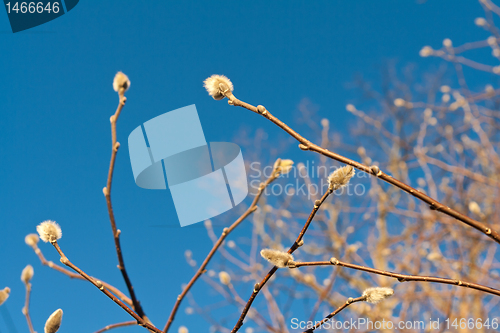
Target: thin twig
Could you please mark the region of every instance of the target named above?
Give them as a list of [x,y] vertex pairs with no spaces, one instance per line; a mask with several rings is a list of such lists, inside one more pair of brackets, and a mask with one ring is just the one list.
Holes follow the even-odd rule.
[[350,298],[341,306],[334,311],[329,314],[320,322],[315,324],[315,326],[303,332],[306,333],[310,333],[321,326],[330,319],[332,318],[350,305],[356,302],[364,301],[366,300],[366,296],[360,296],[362,297],[354,298]]
[[[240,329],[247,314],[251,306],[257,295],[262,288],[273,275],[277,271],[278,267],[274,266],[268,273],[261,281],[261,282],[255,285],[254,289],[241,314],[236,324],[230,333],[235,333]],[[316,201],[312,210],[306,222],[298,236],[296,240],[287,252],[291,254],[298,248],[301,246],[303,237],[312,221],[316,213],[319,209],[328,196],[334,191],[330,186],[329,188],[324,194],[321,199]]]
[[116,127],[116,123],[121,112],[126,102],[126,98],[123,91],[120,89],[119,98],[119,104],[115,113],[110,119],[112,139],[112,149],[107,181],[106,187],[103,190],[106,200],[109,216],[113,234],[118,261],[118,268],[120,269],[130,295],[134,309],[141,318],[146,318],[140,303],[137,299],[131,282],[127,272],[126,271],[119,238],[121,231],[117,229],[111,200],[112,179],[117,152],[120,145],[117,141]]
[[[35,244],[33,247],[35,252],[43,265],[47,266],[66,275],[70,278],[80,279],[81,280],[86,280],[80,275],[72,272],[56,264],[51,261],[46,260],[43,254],[39,248]],[[108,289],[112,292],[124,302],[130,306],[133,306],[132,300],[117,288],[99,279],[92,277],[94,279],[98,280]]]
[[108,325],[101,329],[95,332],[96,333],[100,333],[113,329],[122,327],[138,325],[136,321],[126,321],[128,322],[124,322]]
[[481,174],[477,173],[465,168],[451,165],[445,163],[439,160],[424,154],[422,156],[424,160],[429,163],[435,165],[444,170],[448,171],[452,173],[460,174],[469,178],[475,181],[483,183],[490,186],[500,187],[499,181],[495,179],[489,178]]
[[101,281],[94,279],[87,274],[71,262],[64,254],[56,241],[51,241],[51,243],[60,255],[60,262],[69,267],[79,274],[84,278],[91,283],[107,296],[124,310],[131,316],[136,320],[137,324],[148,329],[153,332],[158,333],[162,333],[162,331],[141,317],[137,314],[125,304],[116,297],[108,290],[104,286]]
[[260,114],[278,126],[298,141],[300,149],[313,151],[345,164],[351,165],[357,169],[369,174],[373,175],[402,190],[408,193],[429,205],[431,210],[436,210],[454,218],[482,232],[495,241],[500,244],[500,234],[492,229],[488,226],[480,222],[462,214],[430,197],[410,186],[390,176],[377,168],[372,168],[340,155],[323,148],[307,140],[269,112],[266,108],[260,105],[256,107],[237,99],[230,91],[226,91],[225,95],[229,100],[229,104],[242,107],[254,112]]
[[31,290],[31,284],[32,283],[29,282],[25,283],[26,291],[25,304],[22,310],[22,313],[25,315],[26,319],[29,329],[30,333],[35,333],[32,323],[31,318],[29,312],[29,306]]
[[257,203],[263,193],[265,188],[280,175],[275,168],[269,178],[265,182],[261,184],[255,197],[248,209],[228,228],[224,228],[223,232],[195,274],[179,296],[178,296],[167,322],[163,330],[164,333],[167,333],[174,319],[180,305],[182,301],[190,289],[201,275],[205,272],[205,268],[225,239],[242,221],[257,209]]
[[305,262],[296,262],[294,267],[309,266],[318,266],[333,265],[345,267],[358,270],[394,278],[401,282],[413,281],[437,283],[453,285],[466,288],[474,289],[498,296],[500,296],[500,290],[486,286],[457,279],[452,279],[436,277],[411,275],[396,273],[348,263],[340,261],[332,257],[331,261]]

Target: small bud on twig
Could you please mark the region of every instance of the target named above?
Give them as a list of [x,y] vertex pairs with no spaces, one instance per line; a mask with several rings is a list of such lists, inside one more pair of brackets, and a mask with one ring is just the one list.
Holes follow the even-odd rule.
[[328,178],[330,189],[336,190],[341,188],[347,185],[352,177],[355,175],[355,170],[352,166],[348,165],[334,171]]
[[479,17],[475,19],[474,22],[476,25],[481,27],[487,25],[487,21],[483,18],[481,17]]
[[50,316],[47,320],[44,328],[44,332],[47,333],[56,333],[60,327],[62,319],[63,312],[62,309],[58,309],[50,315]]
[[429,46],[425,46],[420,50],[419,55],[422,57],[427,57],[433,54],[434,50]]
[[26,284],[28,284],[32,278],[34,274],[34,271],[32,266],[31,265],[27,265],[23,270],[21,276],[21,281]]
[[379,176],[381,173],[381,171],[379,167],[375,165],[374,165],[370,167],[371,170],[374,175]]
[[220,273],[219,271],[219,279],[221,283],[225,285],[229,285],[231,283],[231,279],[230,275],[226,272],[225,271],[221,271]]
[[39,242],[39,238],[37,234],[28,234],[25,238],[25,243],[30,246],[34,248],[36,247],[38,242]]
[[6,287],[2,290],[0,290],[0,305],[1,305],[8,299],[10,292],[10,288],[8,287]]
[[294,163],[293,161],[289,159],[285,159],[283,160],[279,158],[278,158],[274,164],[274,169],[281,174],[285,175],[285,174],[289,173],[292,168]]

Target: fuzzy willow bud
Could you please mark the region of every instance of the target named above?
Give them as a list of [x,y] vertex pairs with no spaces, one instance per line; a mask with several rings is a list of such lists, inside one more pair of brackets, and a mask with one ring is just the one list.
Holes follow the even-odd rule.
[[8,299],[10,292],[10,288],[8,287],[6,287],[2,290],[0,290],[0,305],[1,305]]
[[216,100],[220,100],[224,98],[227,92],[232,92],[234,88],[232,83],[226,76],[222,75],[212,75],[204,81],[204,86],[208,93]]
[[45,242],[53,242],[61,238],[62,236],[62,232],[60,227],[56,222],[49,220],[47,220],[38,225],[37,228],[36,228],[41,240]]
[[277,250],[267,249],[263,249],[260,253],[262,257],[274,265],[280,268],[283,268],[288,266],[293,263],[293,256],[287,252]]
[[61,324],[63,312],[62,309],[58,309],[50,315],[50,316],[47,320],[44,328],[44,332],[47,333],[56,333],[59,329]]
[[121,92],[123,93],[130,88],[131,83],[127,75],[126,75],[120,71],[115,76],[113,82],[113,88],[116,92],[120,93]]
[[366,301],[370,303],[375,304],[393,295],[394,294],[394,290],[390,288],[382,287],[372,287],[374,288],[370,288],[366,289],[363,293],[363,297],[364,296]]
[[32,278],[34,274],[34,270],[32,266],[31,265],[27,265],[23,270],[21,276],[21,280],[23,283],[28,284]]
[[328,178],[329,183],[330,187],[332,190],[336,190],[341,188],[347,185],[352,177],[355,175],[355,170],[352,166],[348,165],[334,171]]

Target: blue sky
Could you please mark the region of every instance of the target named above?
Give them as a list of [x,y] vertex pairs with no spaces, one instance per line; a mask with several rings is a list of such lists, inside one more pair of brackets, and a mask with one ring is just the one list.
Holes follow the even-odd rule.
[[[21,312],[24,299],[24,288],[19,278],[26,263],[34,266],[32,313],[35,329],[41,332],[46,318],[58,307],[65,311],[61,332],[92,332],[108,324],[129,319],[126,314],[91,286],[81,281],[73,281],[41,265],[35,255],[24,243],[24,236],[35,231],[36,225],[46,219],[56,220],[62,227],[63,235],[60,244],[69,258],[85,270],[125,290],[119,273],[102,189],[105,184],[110,152],[109,118],[116,108],[118,95],[112,90],[112,78],[118,70],[125,72],[132,82],[127,102],[118,124],[118,140],[123,144],[118,154],[112,195],[118,225],[121,230],[125,261],[140,300],[152,321],[162,328],[181,286],[193,274],[183,258],[185,249],[191,249],[199,261],[212,245],[201,227],[180,228],[169,191],[147,191],[135,186],[126,145],[128,134],[140,124],[160,114],[191,104],[196,104],[207,141],[232,141],[242,129],[262,128],[271,133],[270,139],[276,138],[277,129],[253,113],[212,100],[202,86],[202,81],[211,74],[225,74],[233,81],[236,96],[253,104],[262,104],[285,122],[293,122],[299,102],[306,97],[319,106],[318,115],[330,119],[333,129],[343,132],[354,119],[344,111],[353,96],[345,87],[357,72],[371,78],[387,59],[396,59],[400,64],[415,63],[422,69],[430,68],[437,60],[420,58],[417,53],[424,44],[440,48],[443,38],[450,38],[457,44],[486,37],[486,33],[473,26],[473,19],[482,15],[481,7],[474,1],[429,1],[422,4],[412,1],[262,1],[240,2],[162,1],[145,3],[128,1],[82,1],[69,13],[51,22],[20,33],[12,34],[6,13],[0,13],[0,117],[1,166],[0,191],[2,237],[0,241],[0,287],[9,286],[12,291],[0,317],[0,332],[26,332],[26,324]],[[184,323],[193,332],[207,332],[205,320],[195,317],[188,317],[180,310],[172,331]],[[40,244],[48,260],[58,261],[58,256],[50,245]],[[12,316],[16,331],[5,321],[6,310]],[[141,328],[127,328],[120,332],[141,332]],[[307,158],[294,152],[287,153],[294,158]]]

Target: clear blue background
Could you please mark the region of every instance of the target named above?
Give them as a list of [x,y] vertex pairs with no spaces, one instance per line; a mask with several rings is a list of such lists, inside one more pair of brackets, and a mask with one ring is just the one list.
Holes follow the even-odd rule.
[[[345,133],[354,118],[344,111],[352,96],[345,86],[357,72],[372,77],[386,59],[397,59],[400,63],[415,62],[421,68],[429,68],[437,60],[420,58],[417,53],[424,44],[440,48],[443,39],[449,37],[457,44],[487,37],[486,33],[473,25],[473,18],[484,15],[479,4],[473,1],[440,0],[420,4],[413,1],[219,1],[215,2],[187,1],[82,1],[69,13],[51,22],[24,32],[12,34],[5,11],[0,14],[0,227],[0,287],[7,285],[12,290],[10,299],[3,305],[0,332],[27,332],[27,326],[21,311],[24,300],[24,287],[19,278],[23,268],[29,263],[35,267],[31,312],[35,328],[40,333],[48,315],[58,308],[65,310],[61,332],[92,332],[108,324],[131,319],[120,309],[86,282],[74,281],[40,264],[33,251],[24,244],[24,236],[35,231],[36,225],[46,219],[56,220],[63,228],[60,244],[68,257],[86,271],[126,290],[119,272],[102,189],[106,181],[110,152],[110,133],[109,118],[116,108],[118,98],[112,87],[113,76],[120,69],[131,78],[128,101],[118,122],[118,140],[123,144],[118,153],[112,196],[127,268],[146,313],[162,329],[181,287],[192,275],[192,269],[184,262],[184,250],[191,249],[199,263],[212,245],[201,226],[180,228],[169,192],[142,190],[134,184],[126,145],[128,134],[140,124],[162,113],[195,103],[208,141],[232,141],[244,127],[252,132],[260,126],[270,133],[270,139],[282,137],[272,125],[251,112],[228,106],[226,101],[213,101],[202,87],[202,81],[211,74],[225,74],[234,82],[236,96],[256,105],[261,103],[286,122],[294,122],[298,103],[306,97],[320,106],[319,115],[330,119],[332,128]],[[185,316],[182,305],[172,329],[174,333],[182,323],[193,332],[206,332],[208,324],[201,318]],[[39,244],[48,259],[58,262],[58,257],[51,245]],[[285,156],[304,161],[308,157],[294,151]],[[198,300],[207,295],[202,288],[194,288]],[[120,332],[142,332],[142,328],[126,328]],[[9,313],[16,329],[5,321]]]

